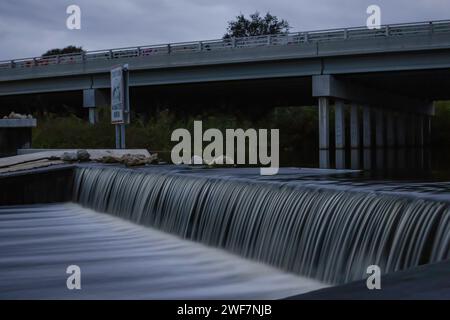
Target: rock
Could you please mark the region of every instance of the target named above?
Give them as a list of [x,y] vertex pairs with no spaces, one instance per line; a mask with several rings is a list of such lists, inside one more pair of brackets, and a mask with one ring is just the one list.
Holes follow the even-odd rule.
[[62,156],[61,155],[61,160],[71,162],[77,161],[78,159],[77,153],[75,152],[64,152]]
[[13,111],[7,116],[2,117],[5,119],[32,119],[32,116],[30,115],[24,115],[17,113],[16,113]]
[[134,155],[126,154],[121,157],[120,161],[127,166],[140,166],[153,163],[158,160],[157,159],[157,154],[153,154],[149,157],[147,157],[143,155]]
[[104,156],[97,160],[98,162],[105,163],[118,163],[119,161],[119,159],[111,155],[106,155],[108,156]]
[[77,150],[77,160],[81,162],[88,161],[90,160],[90,155],[86,150],[82,149],[81,150]]
[[105,156],[96,161],[103,163],[121,163],[129,167],[134,166],[142,166],[148,164],[154,163],[156,162],[157,163],[158,156],[156,153],[148,157],[144,155],[138,155],[126,154],[119,157],[111,155],[112,156]]

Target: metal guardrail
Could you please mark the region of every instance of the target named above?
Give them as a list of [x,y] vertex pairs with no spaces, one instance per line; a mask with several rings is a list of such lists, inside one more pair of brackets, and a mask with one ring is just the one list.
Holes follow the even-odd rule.
[[225,50],[230,50],[236,48],[271,46],[299,45],[307,43],[334,41],[340,40],[363,39],[406,36],[412,36],[450,33],[450,20],[413,23],[385,25],[378,29],[369,29],[366,27],[346,28],[316,31],[291,33],[238,38],[221,39],[201,41],[166,44],[112,49],[108,50],[87,51],[82,53],[69,54],[0,61],[0,70],[4,69],[19,68],[27,68],[45,66],[59,64],[72,64],[103,60],[110,60],[122,58],[141,57],[148,57],[159,55],[175,54],[185,52],[203,52]]

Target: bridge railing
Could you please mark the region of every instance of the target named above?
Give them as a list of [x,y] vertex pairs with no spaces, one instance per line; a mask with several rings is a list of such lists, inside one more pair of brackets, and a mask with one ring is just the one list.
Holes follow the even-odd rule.
[[62,64],[75,64],[90,61],[119,59],[137,57],[147,57],[157,55],[164,55],[191,52],[204,52],[254,47],[298,45],[310,43],[355,39],[365,39],[389,37],[429,35],[434,34],[450,33],[450,19],[438,21],[385,25],[377,29],[368,29],[367,27],[345,28],[315,31],[279,34],[238,38],[231,38],[179,43],[152,45],[136,47],[120,48],[50,56],[46,56],[0,61],[0,71],[5,69],[38,67]]

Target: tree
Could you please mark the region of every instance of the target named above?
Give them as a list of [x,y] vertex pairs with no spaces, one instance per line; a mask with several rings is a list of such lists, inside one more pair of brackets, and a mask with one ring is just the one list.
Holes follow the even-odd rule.
[[66,54],[75,53],[81,53],[85,51],[80,47],[70,45],[66,47],[61,49],[58,48],[49,50],[43,54],[42,53],[42,57],[46,57],[49,56]]
[[260,16],[259,12],[255,12],[248,17],[251,19],[247,19],[243,14],[238,15],[234,21],[228,21],[227,33],[222,37],[225,39],[232,37],[242,37],[264,35],[285,33],[289,32],[290,27],[288,22],[284,19],[280,20],[276,16],[272,15],[268,12],[264,17]]

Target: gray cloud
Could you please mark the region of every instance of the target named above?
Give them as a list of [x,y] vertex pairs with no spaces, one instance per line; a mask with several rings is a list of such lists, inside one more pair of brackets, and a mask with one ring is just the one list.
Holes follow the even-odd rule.
[[[122,1],[98,0],[48,0],[44,1],[26,0],[1,0],[0,5],[0,60],[33,56],[39,55],[49,49],[73,44],[91,50],[161,43],[220,38],[224,33],[228,21],[240,13],[248,14],[257,10],[263,13],[268,11],[289,21],[295,31],[333,28],[337,27],[365,25],[366,17],[365,9],[371,4],[377,4],[382,7],[382,23],[394,23],[446,19],[450,10],[450,2],[446,0],[422,0],[418,1],[402,0],[250,0],[135,0]],[[71,4],[78,4],[82,9],[82,30],[68,30],[66,26],[66,7]]]

